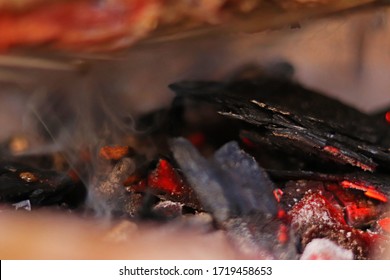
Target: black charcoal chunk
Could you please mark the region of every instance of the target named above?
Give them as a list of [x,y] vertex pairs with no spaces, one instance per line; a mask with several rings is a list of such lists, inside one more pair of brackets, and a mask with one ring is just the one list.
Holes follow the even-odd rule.
[[244,216],[257,213],[272,216],[276,214],[277,210],[277,206],[272,194],[274,187],[267,175],[257,164],[253,158],[240,149],[236,142],[232,142],[228,143],[215,153],[214,160],[207,160],[201,156],[191,143],[182,138],[171,140],[171,148],[175,158],[183,172],[198,196],[205,209],[211,211],[219,222],[225,222],[228,218]]
[[42,170],[18,163],[12,162],[0,162],[0,202],[5,203],[17,203],[25,200],[29,200],[32,206],[42,206],[66,204],[71,207],[75,207],[84,201],[86,194],[86,188],[79,182],[73,181],[67,174],[59,172],[53,171]]
[[257,163],[254,158],[247,154],[238,146],[237,142],[229,142],[222,147],[215,153],[214,157],[220,168],[231,178],[230,183],[233,189],[237,193],[235,198],[231,199],[240,201],[240,211],[242,215],[246,215],[257,212],[268,213],[275,215],[277,211],[277,206],[273,196],[274,185],[269,179],[267,174]]
[[[239,148],[236,142],[227,143],[215,153],[214,158],[207,160],[200,155],[190,142],[182,138],[178,138],[171,141],[171,149],[176,160],[190,184],[194,189],[205,209],[210,211],[217,223],[227,231],[228,236],[230,236],[239,250],[247,254],[252,254],[262,258],[273,259],[287,259],[296,258],[296,252],[293,237],[283,244],[276,238],[282,226],[282,222],[275,217],[277,210],[277,205],[272,193],[274,186],[264,171],[259,167],[254,159]],[[289,234],[288,227],[285,234]]]
[[185,176],[193,188],[205,210],[210,211],[218,222],[222,223],[228,219],[230,215],[230,205],[228,199],[224,193],[224,186],[229,183],[223,176],[216,166],[202,157],[190,142],[183,138],[171,139],[170,146],[175,159],[176,160]]

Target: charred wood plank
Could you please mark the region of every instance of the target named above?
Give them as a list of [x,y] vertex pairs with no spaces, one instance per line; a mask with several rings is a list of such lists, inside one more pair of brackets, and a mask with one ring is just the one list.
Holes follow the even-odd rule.
[[305,158],[308,154],[320,159],[324,159],[347,165],[351,165],[367,171],[373,172],[378,168],[387,170],[390,163],[389,143],[383,141],[384,131],[388,128],[370,116],[365,114],[338,101],[303,87],[289,80],[269,78],[265,79],[259,78],[255,80],[238,81],[228,83],[206,82],[187,82],[177,83],[170,86],[177,94],[180,99],[186,98],[198,101],[214,104],[216,112],[229,118],[243,121],[241,132],[252,141],[267,145],[289,153],[299,154]]

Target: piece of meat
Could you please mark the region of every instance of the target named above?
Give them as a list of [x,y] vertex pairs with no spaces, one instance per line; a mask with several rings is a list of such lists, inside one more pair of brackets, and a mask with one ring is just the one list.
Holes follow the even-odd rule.
[[[262,0],[200,0],[192,1],[170,0],[99,0],[58,0],[54,1],[46,0],[16,0],[10,1],[2,0],[0,4],[0,29],[2,33],[0,40],[0,51],[4,52],[15,47],[21,47],[26,48],[47,45],[55,49],[86,52],[118,50],[129,46],[150,34],[157,27],[161,28],[163,35],[170,35],[188,31],[198,27],[214,25],[228,22],[231,30],[263,30],[274,26],[275,22],[280,26],[286,25],[313,14],[317,14],[335,12],[376,1],[356,0],[345,3],[339,3],[335,0],[311,0],[309,5],[298,5],[304,9],[297,14],[293,8],[292,15],[288,16],[289,11],[280,10],[280,5],[289,9],[296,4],[297,0],[268,2],[264,4]],[[234,15],[249,12],[253,14],[247,24],[235,24],[247,20]],[[271,13],[278,18],[269,23],[260,16]]]
[[0,49],[5,50],[17,46],[31,46],[47,44],[52,44],[60,49],[77,50],[113,49],[129,45],[142,37],[155,27],[161,4],[161,0],[150,0],[146,1],[136,0],[124,0],[102,1],[80,0],[82,1],[64,1],[44,4],[21,12],[13,12],[0,10],[0,29],[2,33],[0,41]]

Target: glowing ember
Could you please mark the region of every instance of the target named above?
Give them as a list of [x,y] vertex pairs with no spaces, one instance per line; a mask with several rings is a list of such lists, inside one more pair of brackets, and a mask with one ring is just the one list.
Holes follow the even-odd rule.
[[206,140],[206,138],[204,134],[200,132],[196,133],[193,133],[189,135],[186,137],[194,146],[199,147],[200,147],[205,144]]
[[338,158],[344,162],[347,162],[352,165],[360,168],[365,171],[371,171],[371,172],[375,171],[376,166],[374,164],[372,165],[365,164],[362,162],[353,157],[349,156],[342,152],[339,148],[331,146],[326,146],[322,148],[326,152],[337,158]]
[[389,124],[390,122],[390,111],[389,111],[388,112],[387,111],[385,115],[385,119]]
[[281,198],[283,194],[283,191],[282,190],[278,188],[279,189],[275,189],[273,192],[275,198],[278,203],[281,201]]
[[380,220],[379,219],[378,223],[381,229],[386,232],[390,234],[390,218],[384,218]]
[[318,193],[314,193],[305,195],[303,199],[295,205],[289,213],[292,218],[291,224],[297,231],[301,231],[305,227],[311,224],[316,225],[324,224],[331,225],[346,225],[343,215],[342,211],[334,206],[331,202],[322,195]]
[[164,191],[170,194],[176,194],[180,193],[183,183],[181,179],[168,161],[164,159],[160,159],[156,169],[149,175],[148,180],[148,185],[153,188]]
[[129,154],[130,150],[131,149],[127,146],[105,146],[100,149],[99,156],[107,160],[119,160],[125,156]]
[[256,144],[248,138],[246,137],[242,137],[241,140],[244,145],[249,148],[255,148],[256,146]]
[[282,224],[279,226],[278,237],[278,241],[282,244],[286,244],[288,242],[289,238],[289,229],[286,225]]
[[325,238],[330,240],[347,250],[352,250],[355,259],[366,259],[372,254],[380,241],[382,237],[380,235],[367,232],[360,230],[348,225],[345,220],[342,209],[337,207],[329,200],[324,196],[319,193],[308,193],[297,203],[293,207],[289,214],[291,217],[291,224],[297,235],[301,236],[303,248],[314,239],[319,238]]
[[323,150],[328,152],[334,155],[339,155],[341,153],[340,149],[332,146],[325,146],[323,149]]
[[388,200],[387,196],[384,194],[375,189],[375,187],[371,186],[367,186],[360,184],[355,183],[348,181],[344,180],[346,181],[342,181],[341,184],[344,188],[350,188],[359,190],[364,191],[364,194],[368,197],[384,202],[387,202]]

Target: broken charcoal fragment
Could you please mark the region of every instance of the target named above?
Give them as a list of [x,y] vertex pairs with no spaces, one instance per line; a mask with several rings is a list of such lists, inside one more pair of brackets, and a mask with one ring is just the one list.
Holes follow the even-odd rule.
[[[219,226],[225,229],[241,252],[263,258],[296,258],[295,246],[289,238],[289,229],[282,226],[283,222],[277,219],[277,207],[273,195],[274,186],[264,171],[259,167],[254,159],[239,148],[236,142],[228,143],[218,150],[212,158],[208,160],[202,157],[189,141],[181,138],[171,140],[171,148],[174,156],[189,183],[196,193],[205,210],[210,211]],[[285,238],[275,238],[282,230]]]
[[200,155],[188,140],[181,138],[171,140],[171,148],[175,158],[186,177],[204,205],[209,211],[213,212],[219,222],[223,222],[230,217],[246,215],[253,213],[262,213],[268,215],[276,215],[277,210],[276,203],[273,198],[273,185],[264,171],[260,169],[255,160],[241,150],[235,142],[228,143],[215,153],[214,160],[207,160]]
[[272,192],[274,188],[274,184],[270,180],[267,173],[262,169],[260,168],[255,159],[243,151],[236,142],[229,142],[222,147],[215,153],[214,158],[221,169],[232,179],[230,184],[235,184],[234,189],[237,193],[235,195],[232,189],[231,195],[237,198],[232,197],[231,200],[235,200],[241,202],[240,208],[242,212],[238,215],[246,215],[258,212],[276,214],[277,210],[275,201],[270,197],[273,197]]
[[205,210],[210,211],[214,216],[218,222],[222,223],[228,219],[231,214],[228,198],[225,197],[224,192],[224,186],[228,184],[227,179],[223,177],[217,167],[210,163],[197,152],[194,146],[189,141],[182,138],[178,138],[171,141],[171,149],[175,159],[177,162],[186,178],[194,190],[202,204]]

